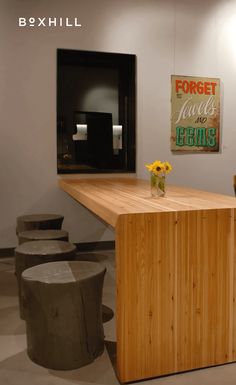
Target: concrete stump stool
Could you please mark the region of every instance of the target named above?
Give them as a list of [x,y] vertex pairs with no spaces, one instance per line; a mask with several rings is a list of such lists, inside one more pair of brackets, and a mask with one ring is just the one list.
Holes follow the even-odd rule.
[[104,335],[101,310],[103,281],[106,269],[100,264],[95,262],[76,261],[68,262],[64,261],[43,264],[25,270],[22,275],[22,285],[25,307],[25,312],[27,343],[28,354],[32,361],[49,369],[62,370],[70,370],[78,368],[90,363],[104,351]]
[[34,214],[32,215],[26,215],[17,217],[17,222],[16,233],[22,232],[22,231],[39,229],[43,230],[48,229],[61,229],[62,223],[64,218],[62,215],[50,214]]
[[18,239],[19,245],[20,245],[25,242],[44,240],[58,240],[67,241],[69,240],[69,236],[67,231],[61,230],[54,230],[48,229],[50,230],[31,230],[25,231],[18,233]]
[[28,268],[44,263],[56,261],[72,260],[75,259],[76,253],[76,246],[68,242],[63,241],[49,240],[43,241],[36,241],[26,242],[22,244],[15,249],[15,270],[18,283],[18,289],[20,312],[20,317],[24,320],[24,305],[22,301],[21,288],[21,276],[23,271]]

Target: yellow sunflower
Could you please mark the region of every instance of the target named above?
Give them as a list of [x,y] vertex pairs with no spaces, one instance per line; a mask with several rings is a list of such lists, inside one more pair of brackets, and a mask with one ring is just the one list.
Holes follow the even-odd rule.
[[153,165],[152,170],[153,174],[157,175],[161,174],[164,170],[164,165],[160,160],[156,160],[158,161],[153,162]]
[[153,164],[146,164],[145,166],[148,170],[148,171],[152,172],[152,170]]
[[171,172],[172,168],[171,164],[167,161],[166,160],[163,164],[164,168],[164,171],[167,175],[168,174]]
[[158,175],[164,172],[165,171],[164,164],[159,160],[156,161],[150,164],[147,164],[146,167],[148,170],[150,172],[155,175]]

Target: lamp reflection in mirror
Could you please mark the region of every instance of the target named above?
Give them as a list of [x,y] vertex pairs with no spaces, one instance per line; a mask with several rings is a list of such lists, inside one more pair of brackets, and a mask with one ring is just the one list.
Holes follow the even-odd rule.
[[113,125],[113,149],[115,154],[118,154],[119,150],[122,149],[122,125]]
[[83,140],[83,141],[87,140],[87,124],[76,124],[77,132],[77,133],[72,136],[72,137],[74,141]]
[[[116,152],[117,154],[118,150],[122,149],[122,125],[113,125],[113,148],[115,154]],[[72,135],[73,141],[80,141],[78,140],[86,141],[87,139],[87,124],[76,124],[77,133]]]

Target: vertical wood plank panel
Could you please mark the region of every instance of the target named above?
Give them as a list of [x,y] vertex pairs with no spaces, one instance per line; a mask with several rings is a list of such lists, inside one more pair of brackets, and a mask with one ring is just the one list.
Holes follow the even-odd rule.
[[234,245],[233,210],[228,209],[220,210],[198,210],[192,211],[121,215],[118,220],[116,231],[117,285],[117,362],[119,379],[124,382],[218,364],[232,361],[233,337],[233,309]]

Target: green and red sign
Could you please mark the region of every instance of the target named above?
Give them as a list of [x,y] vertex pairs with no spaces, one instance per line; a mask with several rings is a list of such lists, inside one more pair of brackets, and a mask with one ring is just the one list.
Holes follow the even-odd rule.
[[171,103],[172,107],[171,122],[171,150],[176,151],[188,151],[215,152],[219,151],[220,123],[220,80],[216,78],[204,78],[172,75],[171,79],[172,95]]

